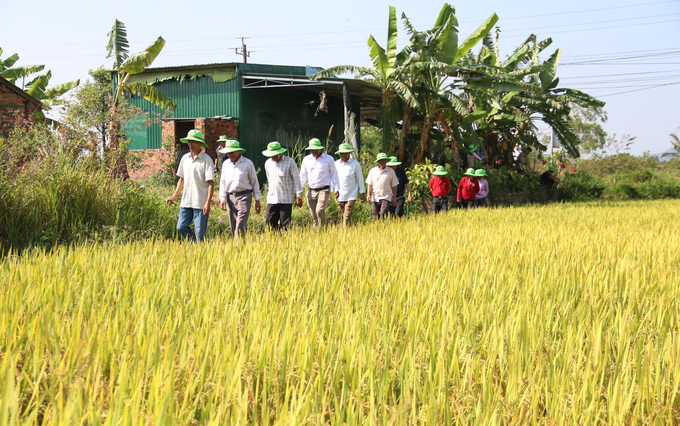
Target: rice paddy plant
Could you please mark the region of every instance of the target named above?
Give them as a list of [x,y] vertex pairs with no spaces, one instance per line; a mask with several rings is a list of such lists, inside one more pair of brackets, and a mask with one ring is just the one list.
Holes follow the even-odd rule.
[[462,211],[357,226],[346,231],[298,229],[279,235],[250,235],[246,244],[219,237],[202,244],[147,240],[134,243],[64,247],[6,257],[0,264],[0,424],[86,425],[239,424],[437,424],[489,425],[512,424],[680,424],[680,226],[680,201],[595,203]]

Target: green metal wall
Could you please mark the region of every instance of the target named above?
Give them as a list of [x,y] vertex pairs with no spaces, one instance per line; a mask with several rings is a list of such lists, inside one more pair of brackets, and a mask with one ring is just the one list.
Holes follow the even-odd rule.
[[[319,112],[315,118],[316,105],[308,105],[311,100],[318,104],[319,96],[317,92],[293,87],[270,88],[242,89],[243,113],[239,126],[239,140],[247,150],[245,154],[261,171],[258,175],[261,182],[265,182],[264,173],[264,163],[266,159],[261,153],[270,141],[278,141],[289,150],[287,154],[291,156],[296,143],[303,147],[307,146],[309,139],[316,137],[323,141],[327,153],[334,155],[337,147],[344,140],[344,119],[342,99],[328,97],[328,113]],[[331,124],[333,127],[330,144],[325,144]]]
[[[210,77],[200,77],[193,80],[185,80],[181,83],[176,80],[165,81],[154,84],[161,92],[168,96],[177,104],[177,109],[168,117],[181,118],[188,118],[211,117],[222,115],[230,115],[236,117],[241,117],[241,81],[240,76],[232,80],[221,83],[214,83]],[[127,136],[131,140],[130,149],[160,149],[162,144],[161,137],[161,126],[157,119],[155,122],[147,128],[143,125],[127,125]],[[150,113],[151,117],[161,117],[162,112],[160,108],[135,95],[130,102],[135,105]]]

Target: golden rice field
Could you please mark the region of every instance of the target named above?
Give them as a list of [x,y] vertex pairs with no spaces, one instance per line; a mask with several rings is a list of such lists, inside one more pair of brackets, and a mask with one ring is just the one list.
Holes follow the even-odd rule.
[[405,424],[522,425],[526,424],[613,425],[680,424],[680,201],[659,201],[612,204],[580,204],[448,212],[439,216],[325,232],[295,230],[283,236],[252,235],[245,246],[222,240],[196,245],[166,241],[104,246],[62,248],[46,255],[34,253],[0,262],[0,424],[86,425]]

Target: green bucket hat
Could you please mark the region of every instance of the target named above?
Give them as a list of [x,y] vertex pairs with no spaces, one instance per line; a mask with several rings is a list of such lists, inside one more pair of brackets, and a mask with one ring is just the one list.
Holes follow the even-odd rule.
[[227,136],[225,135],[221,135],[217,141],[217,143],[223,142],[227,143],[226,142],[229,140]]
[[483,169],[479,169],[475,171],[474,176],[477,177],[483,177],[487,176],[487,174],[485,170]]
[[444,166],[437,166],[435,172],[432,173],[435,175],[444,175],[448,174],[448,171],[446,171]]
[[469,145],[468,147],[470,151],[475,151],[477,147],[476,146],[472,144],[473,145]]
[[208,147],[204,139],[204,134],[197,130],[193,129],[188,132],[188,134],[186,138],[180,138],[181,142],[186,143],[188,143],[190,140],[193,141],[201,142],[203,147]]
[[237,151],[245,151],[245,149],[241,148],[240,145],[239,141],[233,140],[226,140],[225,147],[225,148],[220,149],[219,152],[224,154]]
[[354,152],[354,151],[348,143],[342,143],[339,147],[338,152],[337,150],[336,154],[346,153],[350,153]]
[[317,138],[311,138],[309,142],[309,146],[305,149],[308,150],[322,150],[325,148],[321,145],[321,141]]
[[275,142],[270,142],[267,146],[267,150],[263,151],[262,154],[267,157],[272,157],[285,152],[288,150],[286,148],[282,148],[279,142],[277,141],[273,141]]
[[475,169],[473,168],[468,168],[466,172],[465,171],[464,175],[472,176],[475,176]]
[[551,165],[551,166],[548,167],[548,170],[551,171],[556,171],[556,168],[555,167]]
[[402,162],[399,162],[397,157],[396,156],[393,156],[389,157],[389,161],[390,160],[387,164],[387,166],[397,166],[402,164]]
[[374,163],[378,163],[381,160],[389,160],[387,154],[383,153],[379,153],[377,156],[376,161],[375,159]]

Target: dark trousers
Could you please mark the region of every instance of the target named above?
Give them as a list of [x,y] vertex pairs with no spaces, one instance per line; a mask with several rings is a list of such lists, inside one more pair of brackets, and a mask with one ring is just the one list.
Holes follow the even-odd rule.
[[401,196],[397,196],[397,205],[395,206],[390,205],[389,209],[390,215],[394,219],[395,215],[400,218],[403,217],[404,213],[404,206],[406,198],[406,196],[402,194]]
[[266,210],[265,223],[275,230],[285,230],[289,225],[291,221],[292,211],[292,204],[268,204]]
[[434,214],[436,214],[440,211],[445,212],[448,210],[448,198],[446,197],[433,197],[433,200]]
[[466,209],[473,208],[475,200],[462,200],[461,203],[461,208]]
[[487,201],[485,196],[484,198],[476,199],[475,200],[473,205],[475,208],[480,207],[486,207],[487,205]]
[[389,206],[393,203],[389,200],[384,199],[377,202],[372,202],[372,216],[374,220],[378,219],[379,217],[384,220],[389,213]]

